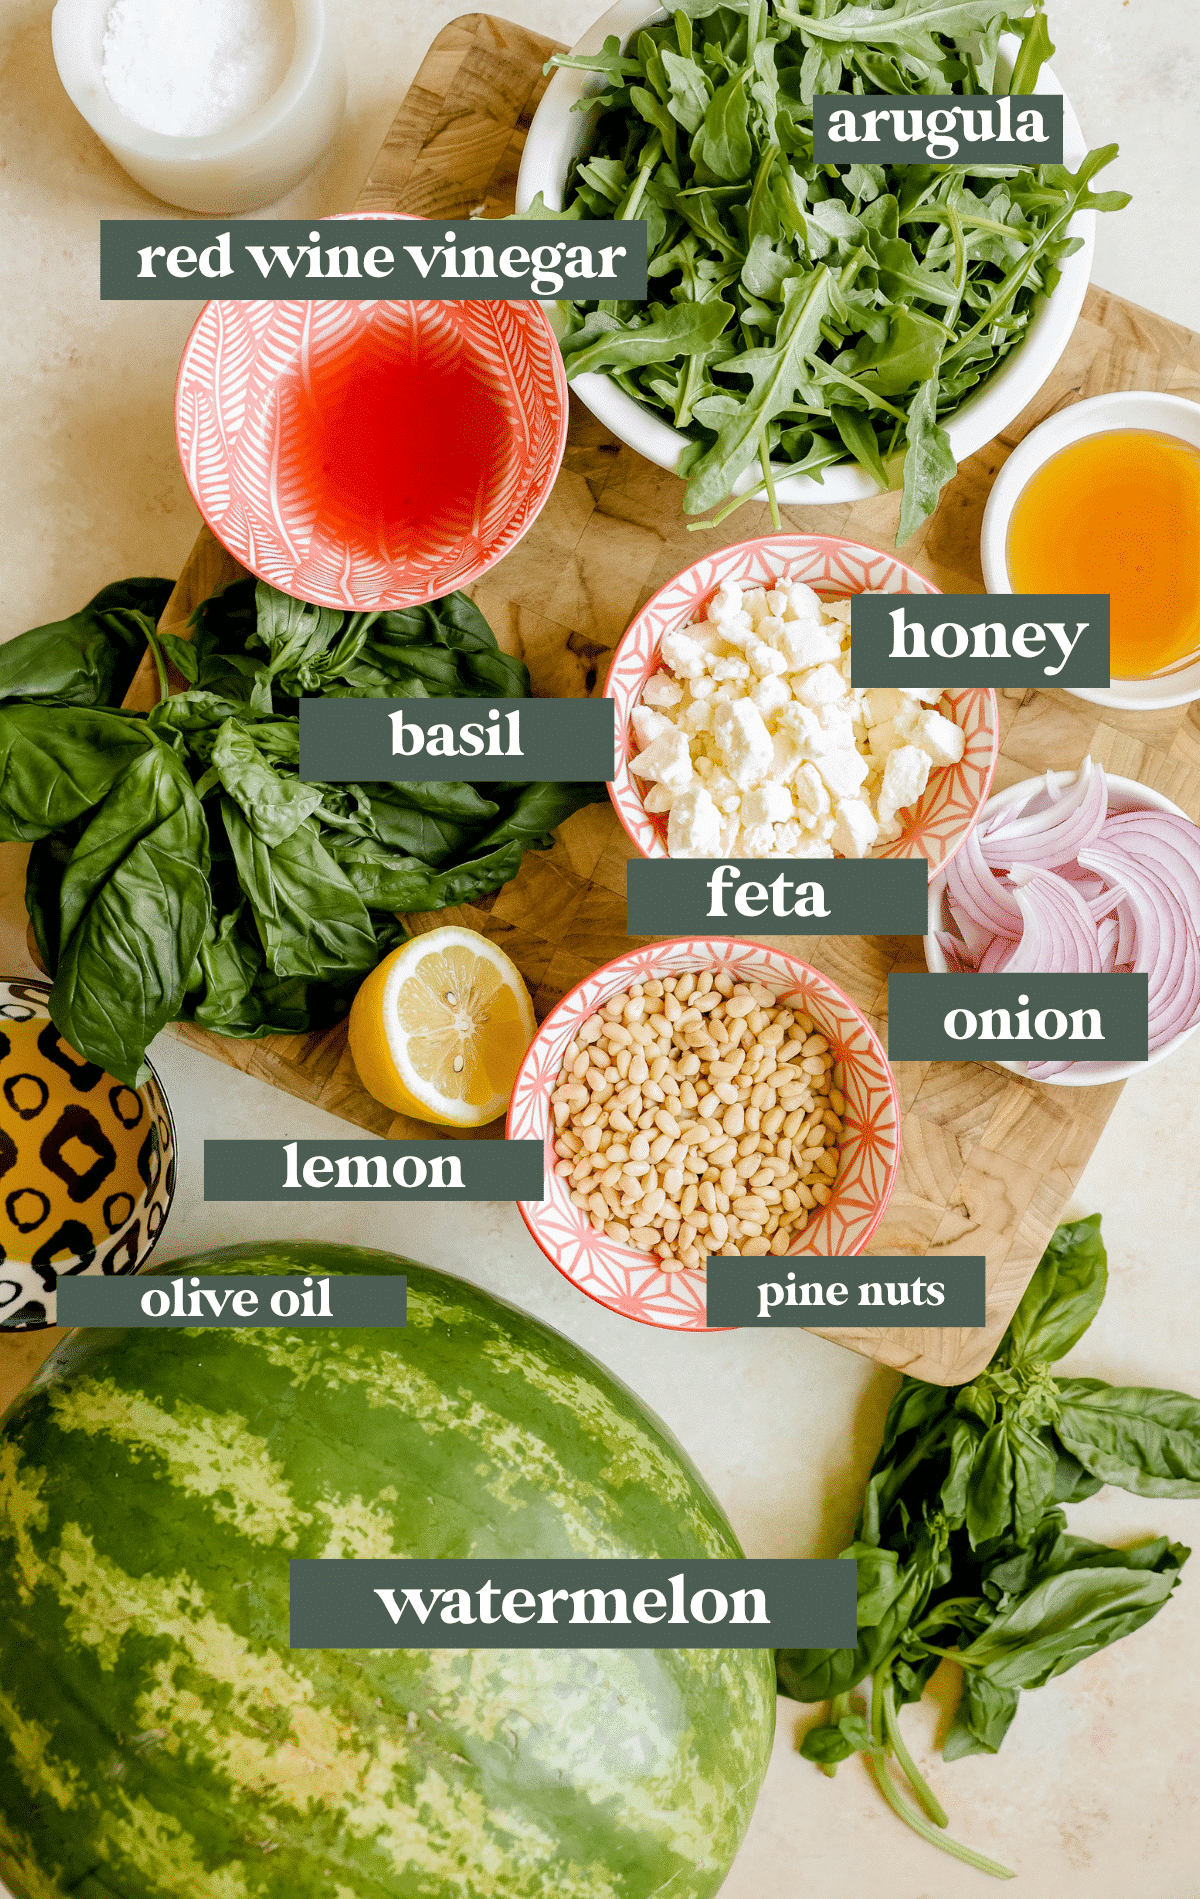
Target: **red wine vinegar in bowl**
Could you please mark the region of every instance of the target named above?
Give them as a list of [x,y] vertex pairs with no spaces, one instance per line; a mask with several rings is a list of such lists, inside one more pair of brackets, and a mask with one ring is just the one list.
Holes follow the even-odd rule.
[[195,325],[183,355],[176,391],[176,435],[189,488],[213,533],[249,571],[295,597],[333,607],[368,610],[416,605],[468,584],[494,565],[525,532],[549,495],[566,443],[567,393],[558,344],[537,302],[317,301],[209,302]]

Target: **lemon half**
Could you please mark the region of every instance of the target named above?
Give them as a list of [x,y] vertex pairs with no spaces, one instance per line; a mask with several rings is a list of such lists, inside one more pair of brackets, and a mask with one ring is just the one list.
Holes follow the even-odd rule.
[[358,989],[349,1018],[349,1046],[363,1086],[381,1103],[417,1118],[447,1126],[470,1127],[487,1124],[506,1111],[520,1063],[537,1029],[532,1001],[518,968],[506,954],[481,934],[460,927],[446,926],[410,939],[383,960]]

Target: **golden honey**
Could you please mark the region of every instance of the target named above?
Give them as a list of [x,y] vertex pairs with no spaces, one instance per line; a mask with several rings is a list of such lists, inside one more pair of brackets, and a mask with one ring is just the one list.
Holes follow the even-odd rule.
[[1200,453],[1182,441],[1152,431],[1114,430],[1088,437],[1058,452],[1030,479],[1015,503],[1008,534],[1007,566],[1015,592],[1108,593],[1111,605],[1111,674],[1114,679],[1142,679],[1173,667],[1200,648]]

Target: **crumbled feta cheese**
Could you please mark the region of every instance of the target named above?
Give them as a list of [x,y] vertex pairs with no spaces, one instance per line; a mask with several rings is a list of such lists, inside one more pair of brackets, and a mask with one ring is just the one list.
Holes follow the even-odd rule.
[[818,621],[822,618],[824,603],[816,592],[806,584],[798,581],[792,581],[778,585],[777,591],[786,592],[792,617],[798,620],[807,620]]
[[894,818],[896,811],[912,804],[923,792],[928,779],[930,764],[928,756],[915,745],[905,744],[888,755],[878,800],[878,812],[882,824]]
[[644,687],[642,694],[642,704],[659,709],[668,708],[678,704],[683,696],[683,689],[678,680],[667,671],[661,670],[651,676]]
[[698,736],[710,732],[713,724],[713,709],[707,699],[694,700],[683,710],[677,722],[684,731],[691,735]]
[[670,725],[667,730],[658,735],[647,749],[631,762],[630,769],[635,775],[661,783],[673,789],[683,789],[693,777],[687,734]]
[[660,712],[644,704],[640,704],[632,711],[631,722],[636,736],[641,747],[647,747],[663,733],[672,729],[674,722],[666,717]]
[[773,646],[762,640],[758,640],[747,648],[747,658],[752,669],[761,678],[781,675],[788,671],[788,662],[784,655]]
[[862,798],[847,798],[838,803],[835,826],[831,840],[834,847],[842,856],[858,858],[864,857],[878,837],[879,825],[868,804]]
[[855,797],[868,773],[868,763],[854,747],[827,751],[821,756],[816,766],[831,796],[837,800]]
[[827,662],[840,662],[841,648],[839,636],[816,621],[804,620],[782,621],[778,647],[787,660],[787,669],[793,674]]
[[732,655],[712,661],[710,668],[712,676],[716,681],[744,681],[749,679],[751,670],[747,660]]
[[696,639],[683,630],[665,634],[661,644],[661,657],[673,673],[680,679],[698,678],[708,670],[708,653]]
[[714,717],[714,735],[727,771],[740,790],[747,790],[766,776],[773,762],[774,752],[771,736],[757,708],[749,698],[719,706]]
[[793,781],[793,789],[796,805],[803,821],[811,824],[828,813],[831,808],[830,795],[816,766],[807,762],[797,772]]
[[790,703],[790,689],[784,680],[773,676],[768,676],[760,679],[750,695],[764,720],[769,718]]
[[961,728],[935,710],[927,710],[921,714],[911,729],[911,742],[927,754],[934,766],[943,766],[959,763],[965,750],[965,735]]
[[793,688],[794,696],[801,702],[817,709],[840,699],[846,695],[847,685],[840,671],[836,666],[827,663],[816,666],[802,676]]
[[746,792],[741,801],[741,819],[746,827],[767,825],[790,820],[793,816],[793,802],[791,792],[784,786],[768,781]]
[[702,618],[663,637],[660,669],[648,681],[631,723],[642,750],[630,769],[646,782],[645,809],[669,814],[667,847],[672,855],[747,855],[769,857],[861,856],[902,833],[901,814],[922,794],[931,770],[958,763],[966,746],[963,731],[936,709],[942,693],[926,687],[854,689],[851,676],[848,598],[825,602],[802,582],[780,581],[771,589],[722,583]]
[[720,854],[722,841],[721,817],[707,788],[700,786],[680,793],[672,805],[668,822],[668,851],[671,856],[715,856]]

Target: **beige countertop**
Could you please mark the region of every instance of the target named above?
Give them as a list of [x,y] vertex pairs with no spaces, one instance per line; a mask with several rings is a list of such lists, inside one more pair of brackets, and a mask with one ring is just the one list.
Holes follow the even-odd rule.
[[[45,0],[4,0],[7,65],[0,83],[4,300],[4,551],[0,638],[76,608],[104,582],[134,572],[176,573],[198,526],[175,456],[170,405],[178,354],[195,312],[191,305],[99,303],[97,220],[157,213],[79,122],[56,83]],[[722,1499],[749,1554],[833,1555],[846,1541],[895,1378],[809,1334],[685,1336],[642,1329],[585,1301],[536,1252],[512,1206],[356,1210],[205,1205],[200,1189],[203,1138],[277,1133],[282,1140],[344,1133],[345,1126],[179,1044],[164,1035],[153,1054],[179,1123],[182,1180],[163,1247],[172,1255],[272,1232],[396,1247],[490,1287],[571,1335],[640,1392],[678,1434]],[[1196,1899],[1195,1842],[1200,1753],[1193,1705],[1200,1666],[1199,1572],[1148,1628],[1025,1699],[1001,1755],[943,1765],[934,1748],[947,1723],[955,1675],[948,1664],[935,1680],[939,1695],[904,1717],[911,1746],[950,1810],[953,1833],[1019,1869],[1022,1899],[1123,1899],[1135,1887],[1158,1899]],[[1056,68],[1092,142],[1119,138],[1123,155],[1103,182],[1133,190],[1136,201],[1124,218],[1101,220],[1095,280],[1165,314],[1200,327],[1200,255],[1190,235],[1189,166],[1200,154],[1194,104],[1200,13],[1173,0],[1049,0]],[[1102,1211],[1112,1279],[1104,1311],[1068,1365],[1113,1381],[1200,1390],[1200,1292],[1192,1234],[1200,1167],[1200,1037],[1126,1090],[1079,1186],[1077,1212]],[[795,1754],[795,1739],[816,1713],[781,1700],[775,1760],[723,1899],[789,1899],[814,1886],[828,1899],[886,1891],[900,1899],[967,1899],[987,1882],[913,1838],[887,1810],[860,1758],[829,1781]],[[328,0],[346,41],[351,81],[348,119],[335,151],[277,211],[300,216],[334,212],[350,201],[432,36],[458,10],[447,0]],[[1200,1504],[1165,1504],[1108,1490],[1070,1512],[1075,1531],[1119,1543],[1162,1531],[1186,1543],[1200,1537]],[[26,970],[19,849],[0,845],[0,974]],[[571,40],[594,16],[593,0],[512,0],[510,13],[537,30]],[[0,1383],[40,1344],[0,1340]]]

